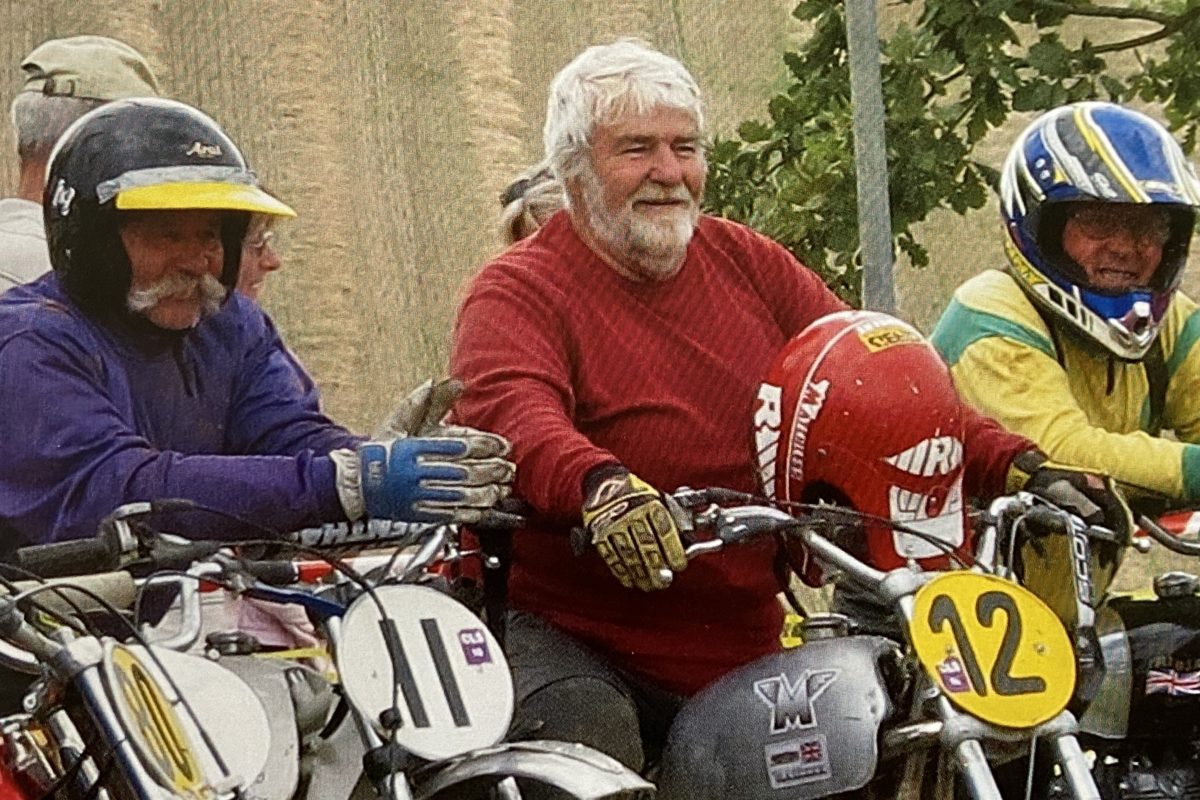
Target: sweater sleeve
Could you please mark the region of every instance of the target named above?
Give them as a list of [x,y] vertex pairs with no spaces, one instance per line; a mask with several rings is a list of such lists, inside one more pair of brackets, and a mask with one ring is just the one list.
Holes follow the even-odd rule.
[[788,340],[798,334],[814,321],[828,314],[847,310],[851,307],[842,300],[823,282],[818,274],[804,265],[788,250],[777,242],[748,228],[742,228],[742,234],[751,238],[746,251],[759,261],[758,265],[769,280],[755,283],[765,292],[764,299],[772,310],[781,329]]
[[554,302],[543,294],[549,287],[522,280],[518,272],[486,268],[463,302],[455,326],[450,372],[467,387],[455,406],[455,418],[462,423],[501,434],[512,442],[512,457],[517,466],[515,491],[539,513],[564,520],[577,518],[583,501],[581,485],[584,474],[595,465],[619,462],[612,453],[591,443],[573,423],[576,399],[573,389],[570,346],[564,323],[552,309]]
[[[191,455],[157,449],[124,420],[102,377],[101,369],[84,348],[25,332],[6,340],[0,351],[0,440],[5,442],[5,457],[0,460],[0,517],[29,544],[93,536],[101,519],[122,503],[178,497],[243,518],[255,528],[251,535],[262,536],[261,528],[283,531],[343,518],[333,485],[334,469],[330,459],[308,451],[292,456]],[[220,536],[230,530],[209,514],[187,513],[172,516],[172,531],[190,537]]]
[[1184,319],[1167,362],[1168,381],[1164,422],[1180,440],[1192,444],[1200,444],[1200,350],[1195,346],[1200,339],[1200,310],[1190,307]]
[[988,499],[1004,494],[1007,474],[1012,461],[1019,454],[1036,448],[1035,443],[1026,438],[1010,432],[992,418],[978,412],[964,402],[964,487],[969,497]]
[[1092,424],[1075,400],[1062,367],[1049,354],[1025,344],[1000,337],[990,337],[970,344],[951,369],[960,392],[968,402],[986,413],[1002,416],[1008,427],[1036,441],[1051,459],[1106,474],[1135,488],[1147,489],[1189,501],[1200,498],[1200,446],[1152,436],[1144,432],[1114,433]]

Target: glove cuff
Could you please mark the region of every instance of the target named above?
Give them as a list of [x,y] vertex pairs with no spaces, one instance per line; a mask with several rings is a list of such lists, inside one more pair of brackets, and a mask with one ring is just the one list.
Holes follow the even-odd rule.
[[613,477],[629,475],[628,469],[618,462],[608,462],[593,467],[586,472],[581,482],[582,496],[586,502],[601,484]]
[[341,505],[349,521],[354,522],[364,517],[366,512],[364,496],[362,491],[360,461],[358,454],[354,450],[346,449],[330,451],[329,455],[335,466],[335,488]]
[[1011,494],[1024,489],[1035,472],[1048,462],[1048,457],[1038,449],[1031,449],[1023,452],[1015,456],[1010,463],[1006,476],[1005,485],[1005,494]]

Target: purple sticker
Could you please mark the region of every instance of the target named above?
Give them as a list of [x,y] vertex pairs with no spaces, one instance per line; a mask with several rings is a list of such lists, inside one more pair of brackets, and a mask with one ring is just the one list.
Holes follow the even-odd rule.
[[950,693],[961,693],[971,691],[971,683],[960,660],[953,655],[949,655],[937,668],[944,687]]
[[489,651],[487,639],[482,629],[477,628],[459,630],[458,638],[468,665],[475,665],[492,663],[492,658]]

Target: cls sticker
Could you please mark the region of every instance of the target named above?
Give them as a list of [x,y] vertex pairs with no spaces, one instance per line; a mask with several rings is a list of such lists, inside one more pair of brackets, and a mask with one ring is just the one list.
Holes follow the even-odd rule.
[[754,683],[754,691],[760,699],[773,709],[769,733],[775,735],[798,729],[811,727],[816,724],[813,702],[837,679],[840,670],[834,669],[804,670],[795,683],[791,682],[786,674],[760,680]]
[[972,690],[972,686],[961,661],[954,655],[949,655],[936,666],[943,686],[947,692],[955,694]]
[[480,628],[471,628],[458,631],[458,639],[467,663],[471,666],[493,662],[488,646],[486,637]]

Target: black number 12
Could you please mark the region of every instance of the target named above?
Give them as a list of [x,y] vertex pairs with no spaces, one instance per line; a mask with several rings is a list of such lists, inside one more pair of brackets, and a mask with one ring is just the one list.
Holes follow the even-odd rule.
[[[976,603],[975,613],[979,622],[987,627],[992,627],[996,611],[1001,610],[1005,612],[1006,625],[1002,642],[990,674],[992,687],[1001,697],[1045,692],[1045,680],[1036,676],[1016,678],[1010,672],[1022,635],[1022,621],[1015,604],[1007,593],[992,591],[980,595]],[[941,632],[945,624],[949,624],[969,677],[978,694],[985,697],[988,691],[978,659],[968,638],[956,605],[948,595],[943,594],[934,598],[929,615],[929,627],[936,633]]]

